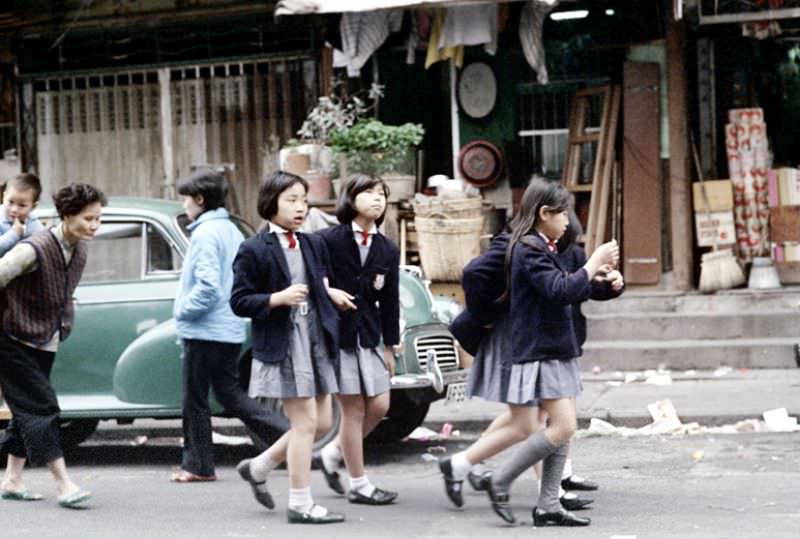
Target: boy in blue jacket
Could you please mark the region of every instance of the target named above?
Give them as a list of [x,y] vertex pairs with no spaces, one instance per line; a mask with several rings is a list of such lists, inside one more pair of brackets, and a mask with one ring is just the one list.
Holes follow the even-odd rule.
[[41,188],[40,180],[34,174],[25,173],[17,175],[7,182],[4,188],[2,207],[0,207],[0,256],[4,255],[21,240],[28,237],[44,228],[40,221],[30,214],[38,204]]
[[246,335],[246,321],[234,315],[229,304],[233,279],[232,262],[244,237],[223,207],[228,189],[227,182],[221,174],[211,170],[201,170],[182,180],[177,187],[190,223],[191,243],[184,262],[173,311],[177,332],[183,347],[183,425],[184,443],[181,469],[172,474],[172,482],[215,481],[210,411],[208,398],[209,388],[213,388],[215,396],[229,414],[240,418],[246,425],[266,439],[271,433],[272,416],[254,400],[249,398],[238,383],[238,364],[241,345]]

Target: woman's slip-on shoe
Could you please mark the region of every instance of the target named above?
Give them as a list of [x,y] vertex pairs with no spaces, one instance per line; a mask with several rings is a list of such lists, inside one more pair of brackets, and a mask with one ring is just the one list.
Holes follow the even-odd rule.
[[22,490],[14,491],[2,490],[0,496],[3,500],[26,501],[39,501],[43,499],[43,495],[41,494],[32,492],[26,489]]
[[83,504],[91,498],[91,492],[82,490],[78,490],[78,491],[62,496],[58,498],[58,505],[65,508],[74,509],[86,508]]

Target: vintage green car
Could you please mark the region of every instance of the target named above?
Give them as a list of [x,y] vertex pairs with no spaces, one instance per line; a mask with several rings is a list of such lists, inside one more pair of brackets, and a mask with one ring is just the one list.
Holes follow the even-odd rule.
[[[172,308],[183,257],[188,245],[187,219],[179,202],[164,200],[128,198],[112,198],[103,213],[103,223],[95,239],[89,243],[88,261],[80,284],[75,293],[76,320],[74,330],[58,351],[52,377],[62,412],[62,440],[66,446],[80,443],[93,433],[101,419],[128,423],[137,418],[178,418],[181,414],[181,362],[172,313]],[[372,436],[377,440],[388,441],[403,438],[423,421],[431,402],[441,398],[459,398],[468,372],[462,368],[457,345],[442,320],[451,308],[434,300],[425,282],[415,268],[405,268],[400,277],[401,327],[404,349],[397,359],[397,373],[392,382],[391,407],[388,415]],[[278,401],[265,398],[263,404],[274,411],[276,438],[288,427]],[[242,348],[240,370],[243,387],[248,383],[251,359],[249,340]],[[43,207],[36,212],[44,222],[53,222],[56,217],[52,207]],[[253,233],[252,227],[238,219],[234,220],[246,236]],[[0,422],[7,421],[11,414],[0,400]],[[272,440],[257,439],[253,442],[262,447]],[[221,407],[214,402],[214,412],[222,413]],[[437,305],[443,312],[441,319],[436,313]],[[334,435],[333,430],[322,441]]]

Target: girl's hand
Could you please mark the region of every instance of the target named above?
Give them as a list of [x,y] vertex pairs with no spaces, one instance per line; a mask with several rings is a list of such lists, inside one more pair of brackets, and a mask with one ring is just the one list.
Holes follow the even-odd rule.
[[610,282],[613,290],[618,291],[623,288],[624,284],[624,280],[622,274],[617,270],[613,270],[608,272],[605,278],[605,280]]
[[343,311],[350,310],[357,310],[357,308],[353,301],[356,298],[343,290],[329,287],[327,289],[330,299],[338,309]]
[[589,259],[584,267],[589,274],[590,279],[606,265],[616,266],[619,258],[619,247],[616,240],[612,240],[597,247]]
[[386,367],[389,372],[390,376],[394,376],[395,372],[395,350],[398,346],[385,346],[383,355],[384,363]]
[[304,284],[294,284],[281,291],[272,294],[269,301],[270,307],[285,306],[295,306],[304,302],[308,296],[309,290],[308,286]]

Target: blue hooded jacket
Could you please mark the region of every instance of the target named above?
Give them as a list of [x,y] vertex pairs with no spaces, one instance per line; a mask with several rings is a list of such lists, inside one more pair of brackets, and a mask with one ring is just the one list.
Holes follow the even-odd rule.
[[184,261],[178,290],[173,309],[178,336],[183,339],[195,339],[229,343],[242,343],[246,336],[246,320],[238,317],[232,312],[229,302],[233,283],[233,261],[240,245],[244,240],[243,235],[232,221],[224,207],[202,213],[188,228],[191,232],[191,242]]

